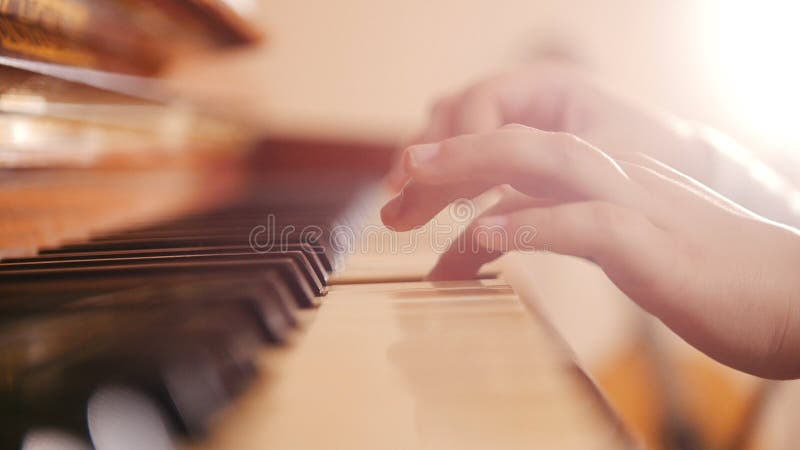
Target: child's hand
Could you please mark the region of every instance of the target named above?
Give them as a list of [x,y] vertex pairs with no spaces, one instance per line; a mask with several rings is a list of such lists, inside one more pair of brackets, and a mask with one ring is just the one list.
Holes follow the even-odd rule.
[[[649,110],[607,90],[583,73],[568,65],[555,63],[540,63],[526,66],[491,77],[437,102],[425,130],[412,141],[416,144],[434,142],[463,134],[488,132],[510,123],[524,124],[541,130],[565,132],[578,136],[613,156],[634,153],[644,153],[668,164],[690,175],[702,178],[708,167],[710,157],[703,145],[697,145],[694,127],[688,123],[665,113]],[[391,187],[398,191],[408,179],[401,164],[397,164],[387,178]]]
[[496,186],[508,185],[506,198],[495,210],[477,220],[476,225],[492,226],[505,232],[505,241],[496,233],[478,233],[474,235],[483,250],[476,253],[452,248],[443,256],[431,276],[438,279],[469,276],[504,250],[536,248],[582,257],[596,262],[620,289],[696,347],[727,365],[765,377],[786,378],[800,376],[800,234],[795,230],[763,220],[694,181],[644,155],[619,153],[613,156],[568,133],[543,131],[513,124],[494,131],[460,136],[409,148],[403,154],[403,170],[409,181],[401,193],[384,207],[382,214],[385,224],[402,231],[425,223],[451,202],[460,198],[469,198]]

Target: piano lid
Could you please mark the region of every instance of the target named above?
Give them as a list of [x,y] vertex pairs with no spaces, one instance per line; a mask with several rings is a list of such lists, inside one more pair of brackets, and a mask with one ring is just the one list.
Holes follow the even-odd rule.
[[243,124],[202,112],[188,103],[172,100],[155,101],[144,89],[133,95],[115,92],[5,66],[0,67],[0,168],[65,167],[83,167],[115,165],[163,165],[167,159],[172,162],[199,162],[211,152],[240,152],[253,137],[254,131]]
[[220,0],[54,0],[45,1],[10,0],[0,2],[0,54],[39,61],[141,75],[154,75],[170,62],[191,54],[255,43],[261,39],[261,34],[243,14],[254,14],[255,8]]

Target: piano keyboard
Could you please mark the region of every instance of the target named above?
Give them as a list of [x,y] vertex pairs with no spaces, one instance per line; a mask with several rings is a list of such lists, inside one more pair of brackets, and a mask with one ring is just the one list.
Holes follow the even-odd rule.
[[270,375],[255,382],[250,393],[222,414],[212,435],[189,450],[232,449],[254,450],[259,449],[526,449],[593,450],[634,448],[590,380],[575,364],[570,353],[541,318],[530,312],[506,282],[495,279],[431,283],[427,282],[367,283],[332,286],[321,307],[314,311],[309,325],[293,346],[262,353],[260,361]]
[[[346,254],[332,235],[337,226],[358,231],[375,209],[375,178],[339,171],[335,174],[292,172],[291,177],[273,174],[252,180],[241,198],[214,210],[194,213],[169,221],[108,234],[0,263],[0,331],[2,448],[165,449],[183,445],[198,448],[533,448],[627,448],[631,444],[601,396],[540,318],[531,314],[509,286],[497,279],[431,284],[419,280],[426,266],[417,266],[418,276],[376,271],[357,277],[343,270]],[[391,268],[394,255],[383,255],[385,267]],[[366,255],[367,265],[374,265],[376,255]],[[309,236],[299,230],[317,230]]]
[[[359,195],[368,191],[374,180],[367,179],[349,183],[336,182],[336,191],[324,190],[325,183],[287,183],[264,181],[250,188],[246,197],[216,210],[190,215],[168,222],[97,237],[89,241],[42,251],[38,256],[4,260],[0,265],[2,365],[3,448],[19,447],[20,443],[36,442],[37,431],[60,430],[87,444],[108,433],[86,417],[95,397],[109,387],[120,386],[156,403],[159,421],[189,436],[202,436],[215,412],[243,391],[259,372],[252,359],[261,346],[284,344],[290,331],[298,326],[297,310],[316,307],[327,292],[329,276],[342,264],[343,254],[330,245],[329,232],[338,225],[357,229],[363,203]],[[251,247],[251,233],[273,216],[275,230],[299,230],[285,235],[271,247]],[[317,236],[304,236],[298,231],[310,228],[321,231]],[[261,239],[274,238],[266,228],[259,233]]]

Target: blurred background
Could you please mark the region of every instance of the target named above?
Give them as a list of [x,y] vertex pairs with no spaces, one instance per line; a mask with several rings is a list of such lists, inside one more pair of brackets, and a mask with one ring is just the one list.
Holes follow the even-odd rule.
[[[399,144],[424,125],[431,105],[437,99],[496,71],[555,55],[577,62],[617,91],[636,100],[712,126],[734,137],[795,180],[800,173],[795,149],[800,141],[795,109],[800,105],[800,63],[795,55],[800,36],[800,6],[792,1],[652,0],[460,0],[381,2],[362,0],[307,2],[295,0],[263,0],[257,7],[258,22],[269,36],[264,45],[208,60],[188,59],[173,67],[167,75],[185,89],[246,114],[275,135],[316,137]],[[742,422],[761,386],[756,380],[720,366],[691,349],[659,324],[648,320],[593,266],[568,258],[550,255],[516,256],[507,276],[516,279],[538,302],[626,420],[649,445],[658,448],[655,425],[665,400],[658,395],[662,383],[652,361],[653,346],[640,344],[655,338],[673,366],[680,393],[672,392],[710,433],[714,446],[723,446],[736,433],[755,429],[754,448],[794,449],[800,437],[790,424],[799,420],[797,386],[784,382],[767,403],[767,414],[755,425]]]
[[795,24],[800,8],[794,2],[777,0],[759,1],[679,0],[668,2],[623,0],[450,1],[429,2],[414,0],[390,3],[350,0],[324,3],[281,0],[263,0],[256,11],[269,39],[260,47],[229,55],[198,74],[194,60],[173,69],[172,77],[202,86],[211,79],[235,106],[244,103],[275,131],[351,136],[395,141],[422,126],[432,101],[493,72],[553,54],[574,60],[615,88],[642,101],[718,128],[762,152],[787,152],[800,138],[792,112],[800,100],[800,90],[795,81],[800,73],[800,64],[792,56],[800,35]]

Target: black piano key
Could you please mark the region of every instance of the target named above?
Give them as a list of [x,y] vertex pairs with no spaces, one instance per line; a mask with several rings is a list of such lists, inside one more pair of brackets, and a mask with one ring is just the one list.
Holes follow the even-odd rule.
[[3,361],[3,383],[0,388],[6,388],[22,381],[26,372],[44,365],[65,355],[84,353],[113,346],[117,343],[139,337],[146,339],[153,335],[174,335],[176,331],[196,333],[205,330],[236,337],[245,334],[248,338],[248,349],[270,341],[262,330],[261,319],[250,309],[251,303],[238,301],[207,303],[167,303],[156,309],[149,304],[121,299],[126,293],[114,295],[121,298],[112,306],[105,306],[93,309],[66,309],[51,311],[0,325],[0,357]]
[[274,291],[275,287],[262,286],[258,292],[246,293],[249,299],[259,295],[258,302],[248,301],[246,304],[258,318],[266,338],[271,342],[281,344],[286,342],[289,334],[293,328],[297,326],[297,321],[290,303],[283,299]]
[[[242,245],[247,242],[252,248],[276,247],[281,248],[288,243],[300,244],[305,243],[314,245],[321,257],[330,261],[323,261],[328,271],[333,270],[332,262],[334,249],[331,244],[331,230],[337,226],[347,225],[347,220],[334,215],[326,216],[315,214],[286,215],[281,212],[273,212],[266,221],[262,212],[247,218],[229,214],[215,218],[197,218],[159,224],[154,227],[125,231],[95,237],[90,245],[94,248],[108,246],[132,248],[160,241],[166,246],[171,241],[185,245],[192,242],[204,245],[220,244],[229,245]],[[86,243],[79,246],[67,246],[66,251],[86,248]]]
[[[242,242],[247,242],[247,238],[242,239],[241,236],[216,236],[212,237],[204,236],[188,236],[184,237],[176,237],[141,239],[118,240],[102,242],[91,242],[79,244],[66,245],[55,249],[45,249],[40,251],[40,256],[51,256],[104,251],[114,252],[168,248],[230,248],[253,249],[248,243],[246,247]],[[290,242],[285,245],[286,249],[292,250],[311,251],[316,255],[325,271],[329,273],[334,270],[333,262],[334,257],[329,248],[319,243],[295,242]],[[269,251],[269,249],[257,248],[254,252]]]
[[54,270],[62,268],[132,261],[151,261],[157,258],[199,257],[207,257],[211,258],[219,256],[250,258],[280,258],[285,257],[293,259],[316,296],[326,294],[326,288],[314,269],[307,255],[301,251],[276,250],[270,253],[258,254],[237,249],[215,249],[211,251],[188,249],[178,249],[169,251],[152,251],[145,253],[141,253],[134,251],[107,254],[100,256],[93,255],[53,260],[34,259],[0,263],[0,272],[45,269],[50,269]]
[[296,304],[290,288],[277,273],[270,272],[265,275],[265,277],[269,282],[264,285],[273,294],[278,298],[282,300],[280,303],[281,307],[286,310],[289,321],[293,326],[297,326],[297,320],[295,314]]
[[[14,388],[6,391],[16,404],[16,415],[32,423],[80,429],[80,410],[92,391],[104,383],[120,383],[134,385],[151,392],[160,399],[182,429],[192,433],[202,432],[212,414],[244,389],[257,373],[252,357],[260,346],[260,333],[251,314],[243,309],[221,304],[215,308],[184,308],[169,310],[123,310],[105,311],[94,317],[79,313],[61,317],[63,329],[98,326],[100,319],[120,328],[117,332],[111,327],[95,331],[93,338],[77,349],[61,348],[70,351],[54,352],[48,359],[33,361],[30,366],[18,368],[20,375],[13,378]],[[50,332],[49,339],[57,339],[59,334]]]
[[[277,273],[267,272],[256,279],[233,276],[221,278],[168,277],[157,280],[150,277],[136,283],[136,287],[125,289],[116,284],[105,289],[93,284],[88,291],[74,290],[67,292],[57,291],[64,288],[63,283],[57,283],[52,286],[55,291],[43,292],[44,285],[37,286],[26,303],[35,304],[36,308],[28,308],[24,313],[17,308],[15,318],[33,314],[54,314],[60,312],[75,312],[114,308],[168,308],[181,305],[193,307],[206,307],[210,305],[240,303],[259,321],[266,341],[284,343],[292,328],[297,325],[294,309],[295,305],[288,287]],[[48,302],[37,301],[38,296],[44,296]],[[16,298],[23,301],[27,298]]]
[[[224,307],[211,311],[193,312],[188,320],[182,319],[175,332],[167,333],[179,340],[189,337],[200,340],[213,339],[215,343],[203,345],[202,350],[212,356],[226,398],[233,398],[240,394],[254,379],[259,370],[254,360],[255,355],[262,346],[260,327],[256,325],[252,315],[246,309]],[[171,353],[162,366],[162,373],[173,402],[177,401],[175,389],[180,389],[183,396],[202,395],[202,386],[198,387],[198,393],[193,393],[185,389],[192,376],[192,372],[183,372],[184,366],[175,364],[181,359],[174,356],[175,351]],[[184,401],[192,401],[190,397]],[[190,344],[195,347],[196,342]],[[172,373],[176,369],[179,373]]]
[[102,280],[102,284],[129,287],[155,276],[193,275],[198,277],[231,276],[243,275],[257,277],[267,272],[276,272],[289,287],[298,305],[305,308],[317,306],[318,301],[301,269],[293,259],[284,257],[277,258],[263,258],[258,255],[239,256],[235,255],[182,255],[173,257],[146,257],[102,263],[90,261],[73,263],[68,267],[45,269],[0,269],[0,311],[12,314],[19,311],[37,310],[49,305],[47,299],[41,295],[45,292],[63,292],[71,290],[82,293],[91,288],[96,280]]
[[120,249],[115,250],[103,245],[98,245],[96,250],[90,249],[85,249],[79,252],[59,251],[50,252],[34,256],[22,258],[8,258],[0,262],[0,268],[8,264],[40,262],[48,262],[67,261],[75,259],[88,259],[112,257],[150,256],[192,253],[198,254],[203,253],[232,253],[252,251],[254,253],[262,254],[266,253],[275,254],[297,251],[302,252],[322,284],[326,287],[329,279],[329,272],[319,258],[318,251],[312,245],[304,243],[290,243],[281,245],[278,249],[274,250],[256,252],[250,246],[176,246],[170,245],[164,246],[163,242],[155,241],[152,248]]

